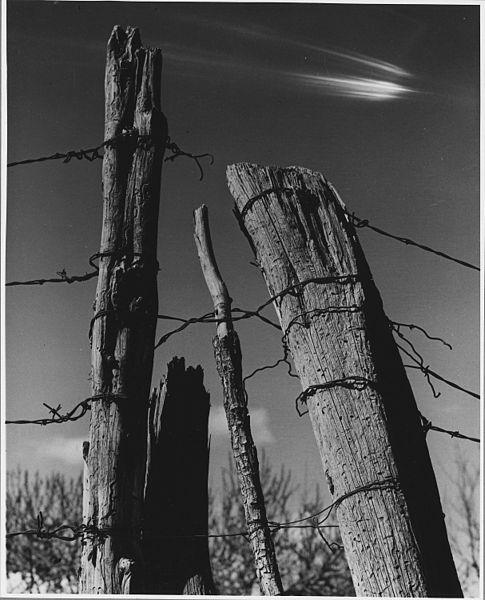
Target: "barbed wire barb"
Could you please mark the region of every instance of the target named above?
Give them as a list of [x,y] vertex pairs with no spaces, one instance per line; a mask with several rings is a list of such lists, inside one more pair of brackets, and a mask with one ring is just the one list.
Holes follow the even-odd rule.
[[71,276],[67,275],[66,271],[64,269],[56,273],[60,276],[57,278],[53,278],[39,279],[23,281],[10,281],[5,284],[6,287],[15,286],[19,286],[42,285],[50,283],[64,283],[71,284],[77,282],[82,282],[87,281],[93,278],[98,276],[98,270],[92,272],[86,273],[83,275],[77,275]]
[[166,148],[173,153],[164,159],[165,162],[169,161],[173,161],[180,157],[186,157],[193,160],[197,164],[200,174],[199,181],[202,181],[204,176],[204,172],[201,164],[200,159],[205,158],[209,158],[210,160],[209,164],[212,165],[214,162],[214,157],[211,153],[195,154],[189,153],[183,150],[174,142],[168,136],[166,146]]
[[451,345],[446,341],[442,338],[438,336],[432,336],[421,326],[414,324],[410,324],[393,321],[389,320],[390,326],[397,332],[399,332],[401,327],[407,328],[411,330],[411,331],[415,329],[419,331],[425,335],[429,340],[434,341],[438,341],[440,342],[451,350],[453,349]]
[[421,413],[419,411],[419,416],[420,416],[425,437],[428,431],[432,430],[437,432],[446,434],[453,438],[457,438],[466,440],[477,443],[480,443],[480,439],[463,434],[456,430],[448,430],[438,426],[436,426]]

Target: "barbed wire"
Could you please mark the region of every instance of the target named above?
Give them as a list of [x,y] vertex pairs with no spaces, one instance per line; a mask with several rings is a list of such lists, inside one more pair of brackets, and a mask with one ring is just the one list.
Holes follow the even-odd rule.
[[451,387],[479,400],[481,395],[445,378],[441,375],[430,369],[429,365],[426,365],[423,357],[417,350],[411,341],[404,336],[399,330],[393,329],[400,338],[408,344],[411,349],[411,352],[409,351],[398,343],[396,344],[400,351],[404,353],[414,364],[410,365],[403,365],[407,368],[414,369],[421,371],[428,383],[436,399],[442,394],[436,391],[431,380],[431,377],[442,382]]
[[179,146],[168,137],[166,144],[166,148],[172,152],[172,154],[164,159],[165,162],[169,161],[173,162],[177,158],[185,156],[193,160],[197,164],[200,174],[199,181],[202,181],[204,176],[204,172],[201,164],[200,159],[208,157],[210,160],[209,164],[212,165],[214,162],[214,156],[210,153],[205,153],[196,155],[182,150]]
[[405,237],[397,236],[375,226],[371,225],[367,219],[361,219],[354,214],[356,213],[350,213],[346,211],[346,213],[350,218],[354,227],[359,228],[368,228],[381,235],[398,241],[406,245],[410,245],[436,255],[465,267],[475,270],[480,271],[480,267],[463,260],[459,259],[441,251],[435,249],[431,247],[417,242]]
[[424,334],[429,340],[436,341],[440,342],[451,350],[453,349],[451,345],[446,341],[442,338],[438,336],[431,336],[427,331],[427,330],[422,327],[415,324],[410,324],[393,321],[389,320],[391,326],[397,334],[402,327],[407,328],[412,331],[413,330],[417,330]]
[[[293,377],[298,378],[296,374],[292,373],[292,366],[289,359],[288,337],[291,327],[297,325],[303,327],[308,326],[307,317],[325,314],[347,312],[358,312],[363,308],[354,304],[350,306],[333,306],[325,308],[319,308],[306,311],[292,318],[287,326],[282,339],[283,349],[283,357],[272,364],[257,368],[243,379],[243,383],[261,371],[275,368],[283,363],[288,364],[288,374]],[[434,376],[441,380],[477,397],[474,392],[470,392],[458,385],[448,381],[424,366],[424,360],[410,341],[399,331],[403,327],[412,330],[417,330],[431,340],[440,342],[452,350],[451,345],[441,337],[430,335],[426,329],[418,325],[398,322],[388,319],[388,323],[391,329],[397,333],[410,344],[423,366],[420,370],[424,370],[428,376],[427,379],[435,397],[439,397],[440,393],[436,392],[429,377]],[[376,385],[375,382],[362,377],[351,376],[349,377],[311,386],[299,394],[295,401],[296,409],[300,417],[306,415],[308,411],[301,412],[298,405],[304,403],[308,397],[320,390],[340,386],[352,389],[362,389],[368,385]],[[425,433],[430,429],[439,432],[447,434],[451,436],[470,441],[480,443],[479,439],[454,431],[435,426],[420,413]],[[411,365],[403,365],[408,368],[419,368]],[[304,322],[299,322],[299,318],[304,318]]]
[[[368,228],[381,235],[391,238],[404,244],[413,246],[464,266],[479,271],[480,267],[463,260],[454,257],[448,254],[431,247],[401,236],[397,236],[370,224],[369,220],[358,218],[355,214],[344,209],[345,214],[349,217],[354,228]],[[295,193],[296,189],[288,187],[271,187],[248,199],[245,205],[238,213],[240,219],[244,221],[247,214],[253,207],[255,203],[272,193]],[[334,186],[327,180],[325,180],[328,186],[339,200],[343,204]]]
[[457,438],[466,440],[477,443],[480,443],[480,439],[473,437],[465,435],[456,430],[448,430],[438,426],[436,426],[421,413],[419,411],[419,416],[420,416],[425,437],[428,431],[432,430],[437,432],[446,434],[453,438]]
[[308,387],[299,394],[295,400],[295,405],[298,415],[301,417],[307,414],[308,410],[301,412],[299,406],[301,404],[306,404],[307,399],[315,394],[316,392],[331,389],[335,387],[343,387],[349,389],[355,389],[360,391],[368,387],[376,387],[376,382],[365,377],[354,375],[352,375],[322,383],[309,385]]
[[[94,261],[103,257],[115,256],[122,257],[124,252],[119,251],[117,252],[97,252],[90,257],[88,262],[94,271],[86,273],[82,275],[75,275],[71,276],[67,274],[65,268],[57,272],[58,278],[50,278],[21,281],[11,281],[6,283],[5,286],[43,285],[47,283],[68,283],[68,284],[87,281],[99,275],[99,268]],[[141,257],[142,253],[132,252],[125,254],[134,257]],[[158,261],[155,261],[157,266],[158,270]]]
[[66,272],[64,268],[63,270],[57,272],[58,278],[37,279],[33,280],[21,281],[10,281],[5,284],[6,287],[11,286],[19,286],[38,285],[42,285],[48,283],[67,283],[69,284],[77,282],[83,282],[91,279],[97,276],[99,272],[97,270],[92,272],[86,273],[83,275],[79,275],[69,276]]
[[[288,286],[280,292],[271,297],[254,310],[246,310],[238,308],[231,309],[231,315],[235,312],[236,316],[230,316],[233,321],[237,321],[247,319],[252,317],[256,317],[275,328],[281,331],[281,327],[266,317],[260,314],[265,308],[277,300],[288,294],[291,294],[310,284],[345,283],[353,282],[357,280],[357,276],[352,274],[350,275],[340,275],[325,277],[314,277]],[[224,319],[215,319],[213,311],[211,311],[199,317],[185,319],[181,318],[176,318],[165,315],[158,315],[159,319],[177,320],[181,322],[180,326],[166,333],[156,342],[155,349],[162,345],[173,335],[182,331],[192,324],[199,323],[219,323],[224,321]]]
[[[293,373],[288,342],[289,330],[295,326],[307,327],[309,318],[333,313],[354,312],[362,310],[361,306],[351,305],[349,306],[332,306],[324,308],[317,308],[302,312],[291,319],[286,328],[281,339],[283,350],[283,356],[271,364],[256,368],[242,380],[244,384],[259,372],[276,368],[281,364],[286,364],[289,376],[297,378],[297,374]],[[415,329],[422,333],[430,340],[439,341],[451,349],[450,344],[440,337],[430,335],[423,327],[416,325],[388,320],[389,327],[411,348],[412,354],[397,343],[397,347],[416,363],[405,367],[419,369],[425,376],[435,398],[439,397],[440,393],[436,392],[430,378],[433,377],[478,399],[479,395],[449,381],[425,366],[423,358],[409,339],[402,333],[401,328]],[[235,308],[231,309],[231,319],[235,321],[256,317],[281,332],[280,325],[259,313],[272,303],[288,294],[294,294],[309,284],[348,283],[357,281],[357,276],[352,274],[327,277],[317,277],[292,284],[268,299],[254,310]],[[295,401],[296,409],[300,417],[308,413],[300,410],[300,405],[306,404],[306,399],[317,391],[339,386],[360,390],[369,385],[376,385],[372,381],[360,376],[350,376],[310,386],[298,395]],[[56,410],[44,403],[54,417],[49,418],[30,420],[7,421],[7,424],[37,424],[44,425],[76,420],[84,416],[89,409],[91,400],[99,398],[95,396],[82,401],[64,415],[59,414],[60,406]],[[186,318],[161,314],[157,315],[157,319],[181,322],[179,326],[161,336],[154,348],[158,348],[172,336],[184,330],[191,325],[197,323],[221,323],[222,319],[217,319],[212,311],[198,317]],[[92,262],[99,257],[114,253],[97,253],[90,258],[89,262],[95,269],[99,268]],[[463,439],[477,440],[458,432],[451,432]],[[110,312],[105,310],[97,313],[91,322],[91,328],[94,319]],[[441,428],[433,426],[433,430],[445,433],[451,433]],[[108,398],[107,393],[100,397]]]
[[43,426],[56,423],[57,424],[65,423],[69,421],[76,421],[83,417],[90,409],[90,405],[92,401],[103,400],[117,401],[118,400],[127,400],[128,396],[124,394],[106,392],[91,396],[81,401],[65,414],[60,414],[61,404],[54,408],[43,402],[43,404],[48,410],[52,417],[30,420],[23,419],[21,420],[5,420],[6,424],[24,425],[28,424],[41,425]]
[[[6,538],[9,539],[23,535],[36,537],[42,539],[57,539],[70,542],[75,541],[85,536],[100,537],[105,537],[110,535],[123,537],[123,532],[110,528],[99,528],[93,525],[71,525],[65,524],[48,529],[44,525],[42,513],[39,513],[37,520],[37,527],[24,530],[11,532],[6,534]],[[144,535],[142,538],[154,541],[160,540],[202,538],[216,538],[245,537],[253,533],[247,530],[243,530],[235,532],[220,533],[168,535],[164,536],[148,536]],[[274,533],[280,530],[293,528],[297,529],[310,528],[317,529],[321,527],[330,528],[338,528],[338,525],[324,525],[320,524],[316,525],[293,525],[290,523],[281,523],[273,521],[268,521],[270,531]],[[72,534],[68,536],[61,533],[59,533],[67,530]],[[309,516],[302,519],[303,521],[313,519]]]
[[[104,155],[99,152],[105,148],[114,146],[123,140],[132,139],[139,141],[140,144],[146,145],[148,141],[153,141],[153,136],[139,135],[135,129],[131,129],[111,138],[96,146],[87,149],[71,150],[61,153],[58,152],[54,154],[7,163],[7,168],[49,161],[61,160],[65,163],[69,163],[72,159],[85,160],[92,162],[98,159],[102,159]],[[209,153],[197,154],[190,153],[183,150],[168,136],[164,147],[173,153],[165,158],[164,161],[173,161],[180,157],[186,157],[193,160],[197,164],[200,174],[200,180],[203,180],[204,172],[200,160],[207,157],[210,158],[210,165],[214,164],[214,156]]]
[[[273,535],[281,530],[290,529],[302,529],[309,528],[317,530],[321,538],[333,552],[344,548],[335,542],[330,544],[320,529],[329,528],[340,528],[336,524],[326,524],[332,513],[343,501],[356,494],[385,489],[390,487],[399,488],[399,483],[394,477],[388,477],[381,480],[368,483],[341,495],[330,504],[317,512],[295,520],[284,522],[280,522],[268,520],[264,522],[260,521],[250,523],[250,529],[224,533],[211,533],[172,535],[143,535],[143,540],[158,541],[176,539],[207,538],[222,538],[242,537],[246,539],[259,528],[268,526]],[[72,542],[84,537],[100,538],[104,540],[107,536],[126,537],[128,533],[112,527],[100,528],[91,524],[72,525],[64,524],[48,529],[45,525],[43,515],[39,511],[36,527],[7,533],[5,538],[10,539],[20,536],[31,536],[46,540],[55,539],[68,542]],[[69,531],[71,535],[66,535],[64,531]]]

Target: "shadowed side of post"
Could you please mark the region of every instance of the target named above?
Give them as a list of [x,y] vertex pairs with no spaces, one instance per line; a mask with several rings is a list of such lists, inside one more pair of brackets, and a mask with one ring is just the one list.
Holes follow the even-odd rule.
[[208,480],[209,458],[208,421],[210,406],[210,397],[203,384],[203,371],[201,367],[185,367],[185,359],[174,357],[168,365],[166,376],[151,396],[148,427],[148,456],[145,489],[144,534],[143,548],[146,573],[146,594],[171,594],[204,595],[215,593],[209,558],[208,541]]

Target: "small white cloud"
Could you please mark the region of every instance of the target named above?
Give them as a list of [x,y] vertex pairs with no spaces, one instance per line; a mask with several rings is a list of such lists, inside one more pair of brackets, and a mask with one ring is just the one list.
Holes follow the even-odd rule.
[[[250,411],[250,421],[252,434],[254,439],[257,444],[269,444],[274,442],[274,438],[269,426],[269,416],[266,408],[255,408]],[[209,433],[212,438],[223,437],[229,437],[229,432],[225,412],[222,406],[211,407],[209,422]]]
[[83,436],[81,437],[75,437],[71,438],[59,437],[52,438],[44,444],[42,450],[44,457],[52,458],[71,465],[82,465],[82,449],[83,443],[89,436]]

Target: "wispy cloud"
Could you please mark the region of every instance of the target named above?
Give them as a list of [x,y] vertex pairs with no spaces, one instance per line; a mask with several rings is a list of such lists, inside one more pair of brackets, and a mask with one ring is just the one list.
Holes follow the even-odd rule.
[[197,75],[204,76],[201,71],[204,67],[208,69],[207,78],[212,76],[211,70],[220,68],[239,74],[244,73],[244,77],[260,78],[264,76],[266,82],[292,84],[301,89],[302,84],[307,90],[317,91],[323,94],[365,100],[391,100],[418,93],[417,91],[409,86],[394,81],[378,78],[339,74],[331,75],[319,75],[278,68],[264,68],[254,64],[246,64],[234,57],[223,56],[216,53],[210,53],[198,51],[191,52],[188,48],[178,48],[174,45],[170,45],[163,55],[175,61],[179,61],[185,65],[194,65],[198,66]]
[[[203,19],[198,21],[198,25],[213,31],[213,40],[228,38],[241,41],[253,40],[255,44],[251,49],[252,56],[228,55],[228,48],[233,50],[235,44],[226,44],[218,51],[205,52],[202,48],[197,49],[172,45],[165,49],[172,58],[190,64],[211,68],[224,68],[239,72],[243,70],[245,75],[253,78],[265,76],[268,82],[285,79],[286,83],[297,85],[304,83],[307,90],[319,91],[327,94],[364,100],[390,100],[403,97],[418,91],[409,86],[409,80],[414,76],[403,68],[388,61],[343,49],[288,38],[275,30],[256,24],[251,26],[230,23],[214,19]],[[265,51],[265,64],[271,61],[271,53],[274,52],[274,67],[262,66],[258,63],[257,49]],[[301,61],[303,51],[306,64],[293,70],[290,65],[297,59]],[[282,67],[285,59],[289,68]],[[320,61],[322,73],[317,70]],[[311,65],[312,73],[308,72]]]
[[[250,418],[252,434],[256,443],[263,444],[269,444],[274,442],[274,438],[269,426],[269,416],[266,408],[255,408],[250,411]],[[225,412],[222,406],[211,407],[209,422],[209,432],[213,441],[216,438],[229,437],[228,427]]]
[[360,67],[378,73],[385,73],[399,77],[408,77],[412,75],[397,65],[359,53],[352,52],[321,45],[311,44],[294,39],[289,39],[269,28],[260,26],[251,27],[218,23],[219,28],[223,28],[227,31],[241,36],[247,38],[256,39],[265,43],[279,44],[284,44],[286,49],[299,49],[329,57],[333,57],[347,64],[347,66],[356,64]]

